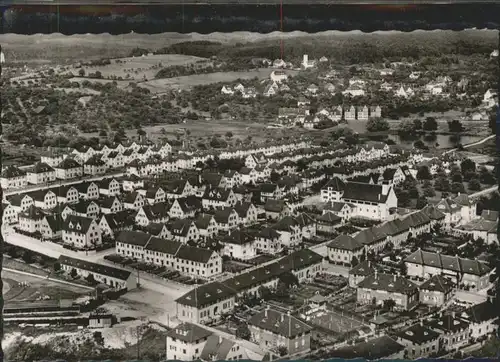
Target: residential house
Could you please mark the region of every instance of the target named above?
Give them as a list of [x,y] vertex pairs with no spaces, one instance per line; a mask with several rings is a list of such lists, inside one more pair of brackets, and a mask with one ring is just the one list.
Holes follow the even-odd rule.
[[430,328],[440,334],[440,344],[441,348],[447,351],[454,351],[458,350],[469,343],[469,324],[465,321],[458,317],[457,317],[454,312],[450,315],[443,315],[425,323]]
[[290,314],[286,314],[272,309],[266,308],[266,309],[254,315],[248,320],[248,324],[251,334],[251,339],[264,348],[277,351],[279,347],[284,347],[289,355],[301,354],[310,351],[311,347],[311,333],[313,328]]
[[92,218],[74,215],[68,215],[62,228],[62,239],[64,243],[72,245],[77,248],[82,249],[93,249],[97,246],[102,244],[102,240],[101,231],[97,222],[94,218]]
[[213,215],[209,214],[201,214],[195,219],[195,224],[198,230],[201,239],[206,240],[214,237],[218,232],[218,226]]
[[113,214],[103,214],[99,222],[99,226],[101,230],[102,238],[108,238],[115,239],[115,233],[125,230],[131,230],[134,223],[133,213],[132,215],[130,210],[124,210]]
[[57,195],[57,202],[61,204],[71,204],[78,203],[80,199],[80,196],[78,191],[75,186],[71,185],[67,185],[65,186],[61,186],[49,189],[52,191]]
[[79,203],[71,205],[66,205],[72,210],[71,214],[74,215],[90,218],[96,218],[98,215],[100,211],[99,205],[94,201],[92,200],[81,200]]
[[42,190],[33,191],[26,194],[28,196],[32,199],[35,206],[42,209],[46,210],[53,209],[57,204],[57,197],[54,191],[41,189]]
[[348,276],[349,283],[350,288],[356,288],[359,283],[367,277],[375,273],[375,269],[376,270],[371,262],[366,260],[361,262],[349,270],[349,278]]
[[169,216],[173,218],[178,218],[182,219],[187,218],[194,218],[197,212],[202,211],[202,203],[200,199],[193,196],[187,196],[189,197],[173,199],[174,200],[168,212]]
[[383,359],[392,360],[403,359],[404,355],[405,347],[387,335],[373,338],[367,341],[358,343],[351,346],[349,345],[329,352],[331,357],[347,359],[363,359],[376,360]]
[[78,162],[73,159],[68,157],[64,159],[61,163],[54,167],[56,174],[56,178],[59,179],[65,180],[79,178],[83,175],[83,167]]
[[232,231],[230,230],[227,235],[223,236],[220,241],[224,246],[223,253],[232,259],[243,260],[247,260],[255,258],[257,255],[257,251],[255,247],[255,239],[253,235],[242,230],[236,230]]
[[271,227],[267,227],[262,229],[255,232],[256,243],[255,247],[259,253],[260,252],[264,254],[273,255],[280,253],[283,249],[281,242],[281,234],[272,228]]
[[125,195],[124,199],[123,200],[123,206],[125,209],[129,209],[138,210],[144,206],[145,204],[145,200],[143,196],[139,193],[136,190]]
[[351,236],[342,234],[335,238],[332,242],[327,245],[327,251],[328,259],[331,263],[343,265],[350,266],[352,265],[353,261],[356,263],[360,261],[361,257],[364,253],[364,245],[359,242]]
[[252,343],[235,338],[229,339],[223,337],[223,336],[212,334],[207,340],[202,350],[200,358],[202,361],[225,360],[227,361],[232,360],[245,360],[260,361],[264,359],[266,355],[265,350],[260,349],[260,348]]
[[218,253],[213,250],[190,246],[191,245],[181,245],[175,255],[176,264],[175,265],[176,270],[185,275],[195,278],[212,278],[222,273],[222,258]]
[[165,202],[166,198],[166,194],[164,190],[160,187],[151,187],[146,190],[141,190],[138,192],[145,196],[145,198],[149,205],[152,205]]
[[356,212],[357,216],[364,217],[370,219],[383,220],[387,220],[389,217],[391,209],[395,209],[397,206],[397,197],[392,187],[386,184],[380,185],[375,185],[363,183],[351,182],[347,182],[342,195],[341,201],[352,204],[356,207]]
[[144,188],[144,180],[141,178],[135,175],[131,175],[127,177],[123,179],[122,178],[122,183],[123,191],[127,192],[131,192],[138,189]]
[[108,196],[117,196],[121,194],[120,185],[120,183],[114,178],[108,178],[104,179],[100,180],[102,181],[98,181],[99,192],[101,195]]
[[33,167],[26,172],[26,177],[27,183],[32,184],[42,184],[54,182],[56,179],[56,171],[52,167],[45,163],[37,162]]
[[114,196],[109,196],[103,198],[98,201],[100,212],[104,214],[114,214],[123,210],[123,206],[118,197]]
[[10,165],[3,169],[0,178],[0,182],[2,189],[17,188],[27,187],[27,176],[26,171],[22,170],[14,165]]
[[[186,361],[190,361],[201,360],[202,352],[210,336],[212,336],[213,333],[197,325],[189,323],[181,323],[181,324],[169,330],[166,335],[166,356],[167,360]],[[210,357],[206,360],[212,360]]]
[[337,227],[342,226],[342,218],[332,212],[327,211],[322,214],[317,220],[317,232],[325,234],[335,234]]
[[96,176],[97,175],[101,175],[105,174],[108,168],[106,162],[104,162],[100,156],[96,155],[94,155],[94,156],[88,159],[84,164],[84,173],[88,175]]
[[18,226],[19,230],[32,234],[40,232],[40,228],[42,220],[44,219],[45,215],[41,209],[36,207],[37,206],[32,205],[25,211],[18,213]]
[[228,231],[234,229],[238,226],[240,222],[238,214],[235,209],[230,207],[225,207],[227,208],[219,209],[215,210],[214,214],[214,218],[217,224],[218,231]]
[[137,278],[135,274],[129,271],[91,262],[62,255],[59,258],[59,262],[63,271],[70,273],[74,269],[78,275],[79,275],[83,278],[87,278],[90,273],[96,282],[105,284],[117,290],[131,290],[137,288]]
[[58,165],[67,157],[67,153],[60,149],[49,149],[48,151],[44,152],[42,152],[41,157],[41,161],[39,162],[49,165],[50,167],[54,167]]
[[407,268],[407,276],[428,279],[433,276],[439,274],[450,278],[458,285],[466,285],[475,290],[480,290],[490,287],[489,277],[492,271],[490,267],[484,262],[477,260],[466,259],[456,256],[452,256],[424,251],[419,249],[407,257],[404,261]]
[[284,200],[267,199],[267,200],[264,206],[264,210],[266,215],[266,220],[277,220],[284,217],[291,215],[291,211],[289,207]]
[[454,289],[455,285],[450,279],[445,277],[440,274],[436,274],[419,286],[419,298],[420,302],[427,305],[439,307],[445,305],[453,296]]
[[[326,205],[323,210],[323,214],[328,214],[326,213],[332,214],[338,217],[342,222],[346,222],[352,217],[356,215],[356,207],[352,204],[344,202],[336,201],[330,201],[330,203]],[[338,197],[335,193],[339,192],[334,190],[334,188],[330,186],[330,189],[326,188],[323,194],[325,199],[335,199]]]
[[376,272],[368,276],[357,285],[357,302],[361,304],[382,304],[387,300],[392,299],[395,303],[395,307],[404,310],[410,310],[418,304],[419,299],[418,286],[405,278],[398,275],[384,274]]
[[84,199],[87,200],[96,200],[98,199],[100,194],[99,190],[99,186],[95,182],[91,181],[89,182],[84,182],[76,184],[73,186],[78,190],[79,194],[79,197]]
[[365,106],[357,108],[357,119],[363,121],[367,121],[369,118],[369,109],[365,104]]
[[424,357],[427,357],[432,354],[436,354],[439,350],[439,346],[440,334],[437,332],[425,326],[422,324],[415,324],[403,330],[396,332],[397,342],[405,346],[406,354],[410,360]]
[[231,189],[215,188],[207,187],[202,197],[202,206],[205,210],[213,208],[226,207],[231,207],[235,205],[237,201],[236,197]]
[[345,120],[347,121],[351,121],[356,120],[356,109],[354,106],[350,106],[349,108],[345,110],[344,115]]
[[286,216],[273,225],[272,224],[272,228],[280,234],[280,242],[284,247],[292,248],[296,246],[302,242],[303,238],[301,225],[291,216]]
[[151,223],[158,223],[167,222],[169,218],[168,213],[168,205],[164,202],[160,202],[152,205],[148,204],[145,205],[140,208],[135,217],[135,221],[137,225],[143,226],[147,226]]
[[250,202],[243,202],[239,201],[234,205],[234,209],[238,214],[239,222],[244,225],[251,225],[256,223],[257,221],[257,216],[258,212],[256,207]]
[[56,214],[52,215],[46,215],[44,219],[42,219],[40,226],[40,230],[43,240],[51,240],[60,239],[62,236],[62,231],[63,221],[60,215]]
[[495,304],[488,300],[484,302],[471,306],[461,313],[460,317],[469,323],[470,337],[476,339],[481,338],[496,333],[498,327],[497,323],[498,317],[498,310]]
[[171,238],[184,244],[191,240],[192,241],[197,241],[200,236],[199,232],[194,221],[187,219],[179,219],[175,220],[171,220],[167,223],[167,227],[170,233]]
[[381,107],[379,106],[372,107],[374,106],[370,107],[370,113],[369,117],[372,118],[381,118],[382,114],[381,113]]
[[273,82],[280,83],[285,81],[289,78],[288,77],[287,73],[281,70],[275,70],[270,74],[270,78]]

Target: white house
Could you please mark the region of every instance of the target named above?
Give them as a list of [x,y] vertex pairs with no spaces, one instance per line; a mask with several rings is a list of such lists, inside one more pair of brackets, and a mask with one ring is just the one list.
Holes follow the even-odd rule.
[[27,179],[26,172],[15,166],[11,165],[6,167],[2,172],[0,178],[0,182],[3,189],[16,188],[21,188],[27,186]]
[[38,184],[49,183],[55,181],[56,177],[56,172],[52,167],[45,163],[37,162],[31,169],[27,170],[27,182],[31,184]]
[[83,175],[83,167],[78,162],[71,158],[65,158],[60,164],[55,167],[56,174],[56,178],[65,180],[68,179],[72,179],[80,177]]
[[101,231],[98,224],[95,219],[91,218],[74,215],[69,215],[64,223],[62,231],[62,238],[64,243],[72,245],[79,249],[93,249],[98,245],[102,244]]

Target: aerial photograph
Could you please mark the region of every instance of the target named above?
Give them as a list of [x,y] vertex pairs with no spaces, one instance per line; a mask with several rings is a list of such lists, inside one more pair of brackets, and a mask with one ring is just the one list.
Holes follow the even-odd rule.
[[472,29],[399,32],[326,31],[310,34],[301,31],[140,34],[1,34],[1,167],[3,258],[3,353],[6,361],[79,360],[195,361],[240,360],[267,361],[341,358],[392,359],[495,357],[500,349],[497,326],[500,315],[500,249],[498,236],[500,204],[495,139],[498,98],[499,31]]

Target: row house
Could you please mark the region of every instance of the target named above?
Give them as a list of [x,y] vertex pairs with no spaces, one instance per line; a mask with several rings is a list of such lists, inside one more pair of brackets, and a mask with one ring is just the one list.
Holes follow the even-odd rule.
[[250,202],[243,202],[239,201],[234,205],[234,209],[238,215],[239,224],[246,226],[251,225],[257,223],[258,209]]
[[93,176],[102,175],[106,173],[108,169],[106,162],[103,161],[100,156],[96,155],[87,160],[84,164],[84,174]]
[[36,162],[33,167],[27,170],[26,175],[27,179],[27,183],[36,185],[40,184],[44,184],[54,182],[56,179],[56,172],[54,168],[45,163]]
[[81,200],[78,204],[66,205],[63,211],[65,215],[71,214],[88,218],[95,218],[99,215],[100,211],[100,207],[95,201],[91,200]]
[[332,242],[327,245],[327,256],[330,263],[347,266],[351,266],[354,260],[360,261],[362,255],[364,255],[365,246],[354,238],[349,235],[342,234],[335,238]]
[[441,254],[424,251],[419,249],[404,259],[407,269],[407,276],[428,279],[435,275],[441,274],[450,278],[458,285],[466,285],[470,287],[474,290],[482,290],[491,286],[489,278],[493,271],[485,262]]
[[196,192],[195,188],[190,184],[188,180],[175,180],[164,185],[167,199],[172,199],[181,198],[189,196],[195,196]]
[[322,256],[308,249],[303,249],[292,253],[270,264],[237,275],[222,282],[213,282],[202,285],[188,292],[176,300],[176,306],[177,316],[180,320],[195,323],[208,323],[218,319],[224,314],[233,312],[236,298],[245,295],[251,295],[258,296],[259,289],[264,286],[274,289],[278,283],[279,277],[285,273],[293,273],[300,283],[310,281],[322,271]]
[[133,273],[129,271],[115,268],[105,265],[89,262],[85,260],[70,257],[63,255],[61,255],[58,260],[64,272],[71,273],[74,269],[78,275],[85,279],[91,274],[97,283],[102,283],[116,290],[131,290],[136,288],[138,284],[137,281],[137,276]]
[[169,238],[182,243],[185,244],[189,241],[196,241],[200,239],[200,234],[198,230],[194,221],[189,219],[177,219],[175,220],[170,220],[167,224],[167,228],[169,232]]
[[217,224],[218,230],[227,232],[230,230],[237,228],[240,223],[239,215],[234,208],[230,207],[226,207],[224,208],[215,210],[214,214],[214,218]]
[[156,186],[155,187],[151,187],[146,190],[142,189],[138,191],[143,197],[144,195],[145,201],[150,204],[148,205],[153,205],[158,203],[162,203],[166,201],[166,194],[164,190],[160,187]]
[[134,215],[130,213],[130,210],[123,210],[112,214],[103,214],[99,221],[99,226],[101,230],[102,237],[114,239],[116,234],[121,231],[126,230],[132,230],[134,223]]
[[85,162],[92,157],[98,153],[95,149],[89,146],[81,146],[81,147],[73,149],[71,153],[72,156],[80,160],[82,161],[80,162]]
[[201,240],[205,240],[213,238],[218,232],[218,225],[213,215],[209,214],[199,214],[195,221],[195,224],[198,230],[199,234]]
[[73,204],[78,203],[80,199],[80,195],[78,190],[75,185],[66,185],[57,187],[49,189],[57,195],[57,203],[62,204]]
[[0,178],[0,182],[2,189],[19,188],[26,187],[28,182],[27,179],[27,172],[15,166],[11,165],[3,169]]
[[177,241],[155,237],[146,233],[135,231],[123,231],[116,237],[116,250],[118,254],[128,258],[132,258],[179,271],[181,274],[199,278],[210,278],[218,275],[222,273],[222,258],[215,251],[185,245]]
[[116,151],[112,151],[108,153],[108,154],[104,153],[101,158],[101,160],[106,163],[105,164],[108,169],[115,169],[124,167],[126,163],[125,162],[124,156],[120,153]]
[[46,215],[44,219],[41,222],[40,227],[40,231],[43,240],[56,240],[62,238],[62,229],[64,222],[61,216],[57,214],[51,215]]

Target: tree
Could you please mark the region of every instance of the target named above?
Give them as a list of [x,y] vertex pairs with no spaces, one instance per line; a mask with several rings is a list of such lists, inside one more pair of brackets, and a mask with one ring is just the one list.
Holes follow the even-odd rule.
[[432,175],[431,174],[428,166],[424,165],[425,166],[420,166],[418,169],[417,174],[416,176],[418,180],[430,180],[432,179]]
[[402,189],[397,193],[398,203],[400,206],[404,207],[409,205],[411,200],[411,198],[409,192],[406,190]]
[[469,190],[474,191],[479,191],[481,189],[481,185],[478,179],[477,178],[473,178],[468,182],[468,186]]
[[282,345],[278,347],[278,354],[282,357],[286,356],[288,354],[288,350],[286,346]]
[[396,306],[396,302],[392,299],[385,299],[383,303],[383,308],[387,310],[392,311],[395,306]]
[[70,273],[70,275],[72,278],[76,278],[78,274],[77,275],[77,270],[74,268],[73,267]]
[[227,131],[225,135],[225,136],[227,139],[231,139],[233,137],[233,133],[231,131]]
[[461,193],[465,192],[465,190],[464,186],[462,182],[453,182],[451,185],[451,192],[456,193]]
[[93,284],[95,283],[95,279],[93,274],[91,273],[90,272],[86,278],[86,280],[89,284]]
[[423,191],[423,195],[426,197],[432,197],[436,196],[436,193],[433,186],[431,185],[427,186],[429,187],[424,187]]
[[427,117],[423,125],[423,129],[426,131],[436,131],[438,127],[438,124],[434,117]]
[[261,299],[265,301],[272,299],[272,291],[268,288],[269,287],[263,286],[258,289],[258,293]]
[[81,68],[78,73],[80,77],[84,77],[85,75],[85,70],[82,68]]
[[463,125],[462,124],[459,120],[454,120],[452,121],[448,121],[448,125],[449,131],[455,133],[459,133],[463,131],[464,129]]
[[413,121],[413,125],[414,129],[418,131],[419,130],[421,130],[423,126],[422,121],[418,119],[414,119]]
[[398,128],[398,133],[402,136],[411,136],[415,135],[416,131],[414,122],[408,120],[401,122]]
[[386,131],[390,129],[389,123],[385,119],[381,119],[373,118],[368,121],[366,127],[367,131],[372,132],[379,132]]
[[56,272],[60,271],[61,270],[61,266],[59,262],[55,262],[53,266],[53,270]]
[[446,177],[444,177],[440,176],[435,182],[435,189],[441,191],[446,191],[444,192],[450,191],[451,187],[449,179]]
[[33,253],[29,250],[25,250],[22,256],[22,260],[27,264],[32,264],[34,262]]
[[463,176],[464,175],[465,177],[466,174],[471,172],[474,173],[476,172],[476,164],[471,159],[467,158],[460,163],[460,168]]
[[239,324],[236,330],[236,337],[241,339],[248,340],[250,339],[251,335],[251,333],[246,323],[243,323]]
[[421,209],[425,207],[428,203],[426,199],[427,198],[423,198],[419,197],[417,200],[416,207],[417,209]]

